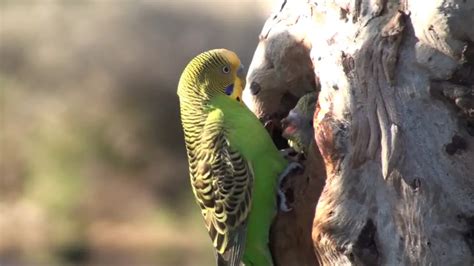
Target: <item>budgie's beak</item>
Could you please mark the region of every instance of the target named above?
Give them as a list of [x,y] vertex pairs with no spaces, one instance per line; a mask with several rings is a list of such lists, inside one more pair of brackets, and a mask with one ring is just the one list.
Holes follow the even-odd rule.
[[241,63],[237,71],[237,77],[238,77],[243,80],[245,80],[244,66]]
[[242,93],[245,86],[245,81],[244,68],[242,64],[241,63],[237,70],[236,74],[236,78],[234,82],[233,92],[230,96],[235,99],[239,102],[243,104],[244,104],[242,100]]

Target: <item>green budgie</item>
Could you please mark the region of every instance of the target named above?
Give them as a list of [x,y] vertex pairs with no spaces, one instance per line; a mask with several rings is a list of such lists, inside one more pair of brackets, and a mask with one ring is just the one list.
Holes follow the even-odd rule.
[[[189,165],[191,183],[194,194],[203,216],[210,236],[217,254],[217,265],[227,265],[238,266],[242,261],[246,265],[264,266],[273,265],[272,258],[268,245],[270,228],[277,209],[277,192],[284,197],[283,193],[278,188],[278,182],[296,167],[286,161],[274,145],[271,138],[258,119],[242,102],[242,93],[245,83],[242,64],[235,53],[224,49],[217,49],[199,54],[187,65],[181,76],[177,92],[179,97],[181,118],[184,132]],[[280,207],[284,210],[288,210],[285,204],[284,198],[280,198]]]

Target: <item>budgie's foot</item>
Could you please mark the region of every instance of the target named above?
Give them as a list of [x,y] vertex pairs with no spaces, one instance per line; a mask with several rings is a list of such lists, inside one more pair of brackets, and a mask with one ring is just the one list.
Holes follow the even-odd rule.
[[288,212],[292,210],[292,208],[288,207],[287,200],[286,196],[282,189],[283,182],[286,177],[292,174],[297,171],[303,170],[303,166],[301,164],[294,162],[290,162],[284,171],[279,175],[278,180],[278,188],[279,206],[280,210],[284,212]]
[[288,208],[287,200],[284,192],[279,188],[278,188],[279,206],[280,211],[285,212],[289,212],[293,209],[289,207]]
[[300,164],[296,162],[289,162],[287,166],[283,172],[279,175],[279,179],[278,180],[280,185],[285,178],[291,174],[296,173],[294,172],[304,170],[304,167]]

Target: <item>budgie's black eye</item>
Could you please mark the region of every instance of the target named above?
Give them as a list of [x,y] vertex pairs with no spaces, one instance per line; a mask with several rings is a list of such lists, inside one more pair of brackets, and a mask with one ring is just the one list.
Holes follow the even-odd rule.
[[222,71],[224,74],[228,74],[230,72],[230,68],[228,66],[224,66],[222,69]]

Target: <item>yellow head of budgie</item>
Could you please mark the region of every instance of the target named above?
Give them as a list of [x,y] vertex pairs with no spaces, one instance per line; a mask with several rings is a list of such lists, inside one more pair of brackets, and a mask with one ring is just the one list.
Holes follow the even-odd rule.
[[180,79],[178,90],[179,97],[187,97],[204,99],[208,99],[217,94],[225,94],[241,103],[242,97],[242,92],[245,85],[245,79],[242,66],[239,58],[234,52],[224,49],[215,49],[200,54],[191,61],[186,67]]

